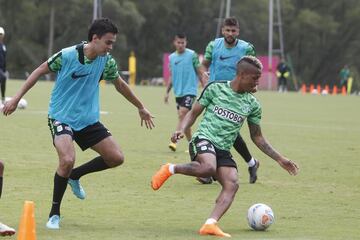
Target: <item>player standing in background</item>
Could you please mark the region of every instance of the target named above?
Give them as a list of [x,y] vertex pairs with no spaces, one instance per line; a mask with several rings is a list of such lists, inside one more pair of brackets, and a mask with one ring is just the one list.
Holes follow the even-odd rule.
[[[231,17],[224,20],[222,28],[222,38],[218,38],[212,41],[207,45],[205,55],[202,64],[206,70],[210,69],[210,73],[209,82],[224,80],[233,80],[236,75],[236,64],[243,56],[250,55],[255,56],[255,50],[252,44],[236,38],[239,36],[239,24],[236,18]],[[249,180],[250,183],[255,183],[257,179],[257,170],[259,166],[259,161],[253,158],[245,142],[239,133],[234,143],[234,148],[248,164]],[[212,183],[212,178],[198,178],[199,181],[203,183]],[[252,92],[256,92],[256,88],[254,88]]]
[[4,43],[4,41],[5,33],[4,28],[0,27],[0,84],[1,96],[1,100],[0,105],[2,105],[5,101],[6,83],[7,78],[6,71],[6,47]]
[[222,187],[221,191],[216,200],[215,205],[209,217],[199,231],[200,235],[215,235],[221,237],[230,237],[230,234],[223,232],[217,225],[217,223],[230,207],[234,199],[239,186],[238,181],[237,166],[230,153],[230,149],[234,142],[242,125],[247,117],[251,138],[258,148],[274,160],[291,175],[296,175],[298,171],[298,167],[295,163],[283,156],[273,148],[262,134],[260,124],[262,110],[260,104],[252,94],[253,88],[257,86],[261,74],[262,66],[259,60],[252,56],[246,56],[241,59],[237,65],[237,74],[234,80],[230,81],[218,81],[208,84],[203,91],[191,110],[185,117],[181,123],[180,131],[176,131],[172,137],[172,141],[176,141],[182,137],[186,128],[191,127],[204,110],[205,112],[197,130],[194,134],[189,146],[190,155],[192,162],[181,164],[169,164],[164,165],[155,174],[152,178],[152,188],[157,191],[168,178],[174,174],[180,174],[198,177],[209,177],[213,176],[218,180]]
[[[16,231],[12,228],[0,222],[0,236],[10,236],[16,233]],[[3,181],[4,165],[2,161],[0,159],[0,199],[1,197],[2,191]]]
[[[90,27],[88,34],[88,42],[66,48],[55,54],[31,73],[22,87],[10,101],[5,103],[3,110],[4,115],[8,115],[15,111],[19,101],[24,94],[33,87],[40,77],[51,72],[56,72],[57,76],[50,100],[48,116],[48,123],[53,139],[53,144],[58,154],[59,164],[54,177],[53,199],[52,206],[46,226],[51,229],[60,229],[60,205],[68,183],[71,187],[74,194],[81,199],[85,199],[85,193],[79,180],[83,175],[119,166],[124,162],[124,155],[121,149],[114,139],[109,131],[99,120],[99,80],[104,79],[110,81],[114,84],[116,90],[138,109],[141,121],[141,127],[145,123],[146,127],[150,129],[154,126],[150,112],[145,108],[143,104],[135,95],[119,74],[116,62],[109,53],[112,49],[116,40],[117,28],[110,19],[102,18],[94,21]],[[73,140],[78,144],[83,151],[90,148],[100,155],[78,167],[73,169],[75,161],[75,150]]]
[[[170,77],[169,82],[164,99],[164,103],[168,103],[169,95],[171,88],[173,88],[176,103],[177,111],[179,122],[175,130],[179,130],[179,125],[182,120],[186,114],[190,111],[195,98],[196,98],[197,94],[198,84],[199,79],[203,88],[205,83],[202,82],[202,78],[203,74],[202,70],[197,53],[190,49],[186,48],[187,42],[186,34],[178,33],[175,37],[173,41],[176,51],[172,53],[169,57],[170,66]],[[185,135],[188,141],[192,140],[191,139],[191,128],[185,130]],[[172,151],[176,151],[176,143],[170,142],[169,147]]]

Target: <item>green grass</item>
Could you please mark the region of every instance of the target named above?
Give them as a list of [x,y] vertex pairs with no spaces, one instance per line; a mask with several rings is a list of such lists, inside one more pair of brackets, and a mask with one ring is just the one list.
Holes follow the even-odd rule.
[[[76,199],[68,188],[63,201],[61,231],[48,231],[45,226],[51,202],[53,177],[57,164],[57,157],[52,145],[50,133],[47,126],[47,106],[52,86],[51,82],[40,82],[25,96],[29,104],[26,110],[19,110],[9,117],[0,117],[0,156],[6,163],[4,188],[0,206],[0,220],[14,227],[18,227],[24,200],[33,200],[36,205],[35,210],[37,239],[95,239],[167,239],[215,239],[211,237],[199,237],[197,231],[209,215],[220,188],[218,184],[200,185],[192,178],[178,175],[173,177],[157,193],[150,189],[150,178],[161,164],[169,161],[176,163],[189,161],[188,154],[184,152],[187,148],[185,141],[181,142],[176,153],[169,152],[167,145],[177,121],[174,99],[169,106],[163,104],[164,87],[138,87],[134,89],[155,117],[156,128],[150,131],[140,127],[140,122],[136,109],[129,104],[109,84],[101,89],[101,109],[110,113],[101,116],[102,121],[110,130],[125,153],[125,164],[118,168],[82,177],[82,183],[87,193],[87,199],[83,201]],[[247,168],[238,154],[234,153],[239,169],[240,188],[233,205],[220,222],[220,226],[236,239],[358,239],[360,235],[359,222],[360,210],[360,98],[353,96],[323,96],[303,95],[296,93],[280,94],[272,92],[260,92],[256,94],[263,106],[262,130],[275,148],[298,163],[301,169],[299,175],[295,177],[289,175],[254,146],[249,138],[247,126],[242,129],[242,134],[255,157],[261,160],[258,183],[252,185],[248,184]],[[275,223],[266,232],[254,232],[247,227],[246,216],[248,206],[260,201],[271,206],[275,214]],[[81,152],[78,147],[76,166],[96,156],[92,151]],[[17,81],[8,81],[8,95],[13,95],[23,82]]]

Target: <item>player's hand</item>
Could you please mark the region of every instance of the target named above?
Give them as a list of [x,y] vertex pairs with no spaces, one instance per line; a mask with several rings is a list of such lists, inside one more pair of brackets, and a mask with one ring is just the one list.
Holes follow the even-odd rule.
[[171,140],[173,143],[177,143],[180,139],[184,137],[184,135],[181,131],[177,131],[174,133],[173,134],[171,138]]
[[299,170],[299,168],[296,163],[286,158],[283,158],[277,161],[280,166],[286,170],[287,170],[290,175],[297,175],[297,174]]
[[155,127],[155,126],[152,120],[154,118],[151,114],[146,108],[141,108],[143,109],[139,109],[139,113],[141,120],[141,126],[143,126],[144,121],[145,123],[145,125],[147,129],[151,129]]
[[169,94],[166,94],[164,98],[164,103],[167,104],[168,104]]
[[5,116],[7,116],[14,112],[16,110],[19,100],[13,97],[11,100],[5,102],[3,107],[2,111]]

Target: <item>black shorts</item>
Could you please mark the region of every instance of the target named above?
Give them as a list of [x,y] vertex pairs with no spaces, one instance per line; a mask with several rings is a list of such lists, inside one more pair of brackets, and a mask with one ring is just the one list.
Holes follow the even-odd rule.
[[66,124],[58,121],[54,119],[48,118],[48,125],[50,129],[53,140],[54,142],[54,137],[60,135],[67,134],[71,136],[83,151],[90,147],[95,145],[107,137],[112,136],[108,129],[107,130],[101,122],[97,122],[82,129],[78,131],[74,130]]
[[222,150],[215,147],[209,140],[196,137],[194,140],[189,143],[189,150],[191,161],[195,161],[195,159],[198,154],[209,153],[210,153],[216,156],[217,165],[217,169],[218,168],[222,166],[233,167],[237,169],[237,165],[233,158],[231,153],[228,151]]
[[188,109],[191,110],[193,104],[196,97],[197,96],[191,95],[187,95],[180,97],[176,97],[176,105],[178,111],[180,107],[183,107]]

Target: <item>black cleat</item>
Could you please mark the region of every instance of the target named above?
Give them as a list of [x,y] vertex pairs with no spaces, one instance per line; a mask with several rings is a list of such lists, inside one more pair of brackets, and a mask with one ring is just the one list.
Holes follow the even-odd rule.
[[249,167],[248,169],[249,175],[249,183],[252,184],[256,182],[257,180],[257,171],[259,167],[259,165],[260,165],[258,160],[255,160],[256,163],[255,164],[253,167]]
[[205,178],[207,177],[197,177],[196,180],[201,183],[204,184],[212,184],[213,180],[211,177]]

